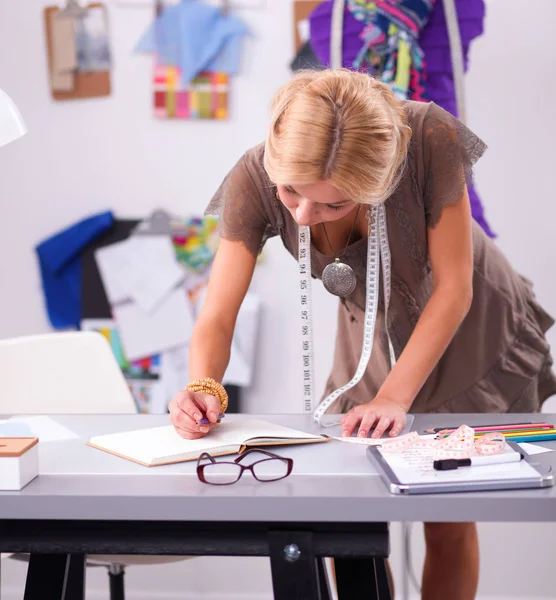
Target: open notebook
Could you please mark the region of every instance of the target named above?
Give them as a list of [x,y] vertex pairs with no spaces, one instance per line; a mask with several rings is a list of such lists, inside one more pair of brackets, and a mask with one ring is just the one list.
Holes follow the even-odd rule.
[[325,442],[330,440],[320,435],[314,435],[261,420],[248,419],[224,423],[205,437],[197,440],[187,440],[180,437],[171,425],[92,437],[89,441],[88,445],[146,466],[154,466],[196,460],[204,451],[214,456],[218,456],[238,453],[251,446],[271,446]]

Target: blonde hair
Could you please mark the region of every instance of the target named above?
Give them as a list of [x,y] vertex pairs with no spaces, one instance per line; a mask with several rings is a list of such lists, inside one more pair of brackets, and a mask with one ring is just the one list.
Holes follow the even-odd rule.
[[300,71],[276,93],[272,106],[272,121],[265,147],[264,165],[270,179],[276,185],[304,185],[326,180],[352,200],[364,203],[379,203],[391,195],[401,178],[411,132],[406,119],[405,111],[388,86],[365,74],[342,69],[318,71]]

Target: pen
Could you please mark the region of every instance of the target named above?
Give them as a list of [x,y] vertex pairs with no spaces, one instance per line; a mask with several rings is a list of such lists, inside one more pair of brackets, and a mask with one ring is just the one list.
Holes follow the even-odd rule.
[[[510,428],[520,426],[526,426],[530,427],[537,426],[544,426],[548,424],[542,423],[522,422],[524,423],[497,424],[483,425],[472,427],[476,430],[488,428]],[[458,427],[439,427],[437,428],[429,429],[424,432],[426,433],[441,433],[455,431]]]
[[464,459],[442,459],[433,461],[433,466],[435,470],[445,471],[458,469],[459,467],[474,466],[481,466],[512,463],[518,462],[523,458],[521,454],[517,452],[488,456],[480,456]]
[[[212,422],[207,418],[205,417],[196,422],[196,424],[199,425],[204,425],[209,424]],[[218,421],[220,421],[225,416],[224,414],[220,414],[218,417]]]

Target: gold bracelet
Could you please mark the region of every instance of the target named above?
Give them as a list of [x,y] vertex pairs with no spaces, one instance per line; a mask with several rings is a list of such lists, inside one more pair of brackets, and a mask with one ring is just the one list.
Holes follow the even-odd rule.
[[221,404],[221,414],[224,414],[228,406],[228,395],[224,387],[218,382],[212,378],[208,377],[190,382],[185,388],[188,391],[212,395],[219,399]]

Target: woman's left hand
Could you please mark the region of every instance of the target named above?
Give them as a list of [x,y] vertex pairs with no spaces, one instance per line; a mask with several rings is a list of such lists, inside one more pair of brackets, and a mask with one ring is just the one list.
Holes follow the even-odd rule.
[[399,434],[405,426],[407,412],[406,408],[394,400],[385,397],[377,396],[373,401],[356,407],[352,409],[345,415],[341,418],[342,436],[351,436],[355,428],[359,425],[358,437],[368,437],[369,430],[375,426],[371,438],[380,438],[390,427],[390,436],[395,436]]

